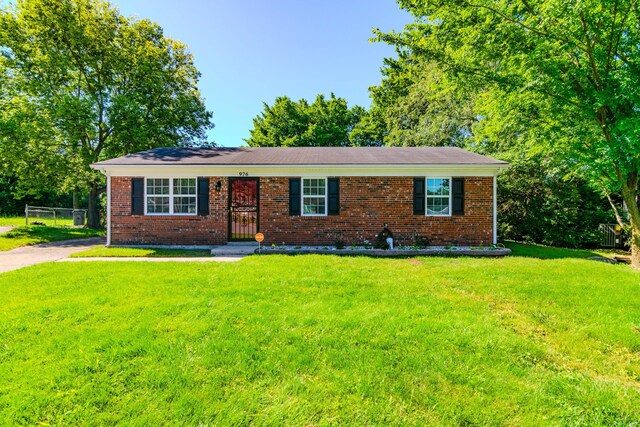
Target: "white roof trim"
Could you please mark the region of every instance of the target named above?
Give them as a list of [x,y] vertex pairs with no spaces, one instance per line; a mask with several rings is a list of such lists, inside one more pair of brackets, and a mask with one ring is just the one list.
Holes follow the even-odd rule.
[[138,176],[171,177],[221,176],[288,177],[341,176],[472,176],[495,176],[509,166],[505,164],[448,164],[404,165],[280,165],[276,166],[254,165],[195,165],[164,164],[160,165],[91,165],[94,169],[99,170],[109,176]]

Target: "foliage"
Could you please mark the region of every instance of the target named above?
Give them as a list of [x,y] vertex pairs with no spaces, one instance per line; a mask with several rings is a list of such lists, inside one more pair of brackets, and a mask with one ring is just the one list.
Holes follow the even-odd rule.
[[50,188],[37,188],[31,187],[30,191],[22,191],[27,189],[20,188],[21,183],[18,179],[5,171],[0,173],[0,215],[15,215],[24,214],[25,206],[27,204],[34,206],[72,207],[72,197],[69,195],[62,195]]
[[96,425],[386,425],[627,425],[640,418],[638,312],[629,302],[639,300],[638,274],[626,267],[572,258],[546,260],[520,257],[497,259],[444,258],[380,259],[318,255],[249,257],[237,263],[47,263],[0,275],[0,298],[4,312],[0,326],[0,424],[78,425],[90,420]]
[[[360,105],[349,108],[345,99],[337,97],[332,93],[328,100],[322,95],[318,95],[314,102],[310,104],[304,99],[293,101],[286,96],[277,97],[272,107],[264,102],[264,111],[253,119],[253,127],[250,131],[250,138],[244,140],[251,146],[275,147],[312,146],[322,147],[327,146],[345,146],[354,145],[350,140],[350,132],[366,112]],[[364,139],[357,139],[358,143],[368,144]]]
[[98,196],[103,190],[103,177],[88,166],[97,161],[159,146],[189,145],[203,140],[211,118],[197,89],[199,74],[185,45],[165,37],[161,28],[150,21],[123,17],[115,7],[102,0],[20,0],[0,13],[0,125],[0,164],[15,175],[28,188],[38,185],[50,186],[60,182],[60,190],[80,189],[89,192],[89,224],[94,227],[100,223],[97,216]]
[[385,59],[385,65],[382,69],[383,77],[381,84],[370,88],[372,103],[371,111],[354,129],[354,137],[363,134],[371,135],[370,139],[377,139],[386,145],[397,146],[457,146],[464,147],[471,135],[472,127],[476,120],[473,108],[475,95],[471,88],[462,89],[453,85],[445,73],[433,62],[426,61],[414,55],[401,52],[398,59]]
[[13,229],[6,233],[0,235],[0,251],[7,251],[18,247],[43,243],[65,240],[92,237],[101,236],[105,233],[99,230],[83,228],[76,228],[65,226],[22,225]]
[[637,60],[640,37],[640,20],[635,2],[541,0],[537,2],[500,2],[493,0],[442,2],[427,0],[399,0],[399,4],[417,18],[402,33],[378,34],[379,38],[426,60],[433,61],[459,86],[483,89],[476,101],[482,118],[474,130],[476,135],[498,144],[505,137],[562,158],[577,176],[597,187],[605,186],[609,192],[620,192],[628,207],[635,238],[633,248],[634,265],[640,268],[640,212],[637,199],[640,168],[640,142],[638,136],[640,125],[640,87],[637,80],[640,65]]
[[175,257],[179,258],[200,257],[211,257],[211,251],[204,249],[181,249],[159,248],[133,248],[111,247],[96,247],[71,254],[70,257],[84,258],[91,257],[148,257],[152,258],[163,257]]
[[413,245],[419,249],[427,248],[431,245],[431,241],[429,237],[425,236],[416,235],[413,241]]
[[569,180],[565,179],[561,169],[554,168],[552,164],[541,156],[515,156],[509,159],[511,166],[498,177],[498,202],[499,236],[504,239],[535,242],[553,246],[572,247],[596,247],[602,239],[598,229],[600,223],[616,222],[608,202],[582,180],[575,178]]

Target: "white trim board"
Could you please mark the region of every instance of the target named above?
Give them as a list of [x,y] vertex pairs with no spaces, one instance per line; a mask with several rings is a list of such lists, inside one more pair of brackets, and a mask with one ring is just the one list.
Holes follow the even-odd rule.
[[185,165],[168,164],[164,165],[97,165],[91,167],[111,176],[135,176],[174,177],[179,176],[185,178],[203,176],[236,177],[285,177],[350,176],[420,176],[430,177],[453,176],[461,177],[472,176],[494,176],[506,169],[507,165],[290,165],[286,166],[224,165]]
[[493,245],[497,244],[497,178],[495,175],[493,178]]
[[106,211],[107,209],[106,216],[107,214],[106,223],[106,246],[110,246],[111,242],[111,197],[112,199],[111,192],[111,176],[106,176],[107,184],[107,204]]

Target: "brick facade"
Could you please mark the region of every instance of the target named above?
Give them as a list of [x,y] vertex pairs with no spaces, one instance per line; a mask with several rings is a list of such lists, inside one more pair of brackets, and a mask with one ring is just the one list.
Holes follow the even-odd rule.
[[[347,244],[358,243],[368,240],[372,241],[386,222],[399,244],[412,244],[416,236],[428,237],[433,245],[459,244],[474,245],[491,244],[493,240],[493,177],[465,177],[464,216],[430,217],[413,214],[413,177],[340,177],[340,215],[317,217],[289,216],[289,182],[287,177],[260,177],[260,230],[265,236],[264,244],[331,245],[340,240]],[[111,241],[112,245],[125,244],[211,245],[227,243],[228,230],[228,177],[211,177],[209,200],[211,213],[207,216],[157,216],[131,215],[131,177],[111,177],[112,202],[111,225]],[[219,192],[215,190],[217,180],[223,185]]]
[[340,177],[340,215],[321,217],[289,217],[288,212],[288,178],[261,178],[261,195],[260,226],[267,244],[273,243],[331,245],[340,240],[348,244],[361,243],[365,240],[373,241],[376,234],[387,224],[399,244],[412,244],[415,236],[428,237],[433,245],[459,244],[477,245],[492,243],[493,237],[493,177],[465,177],[465,212],[464,216],[432,217],[413,214],[413,177]]
[[[131,215],[131,177],[111,177],[111,245],[210,245],[223,244],[227,242],[227,187],[228,177],[211,177],[209,188],[209,203],[210,211],[208,216],[137,215]],[[215,189],[217,181],[221,181],[222,187],[219,192]]]

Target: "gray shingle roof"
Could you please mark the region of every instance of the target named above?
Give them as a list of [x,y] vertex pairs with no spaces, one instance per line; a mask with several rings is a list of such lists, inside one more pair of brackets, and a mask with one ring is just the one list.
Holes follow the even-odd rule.
[[239,148],[158,148],[96,163],[95,166],[124,165],[156,165],[169,164],[192,165],[335,165],[494,165],[504,165],[508,163],[453,147],[241,147]]

